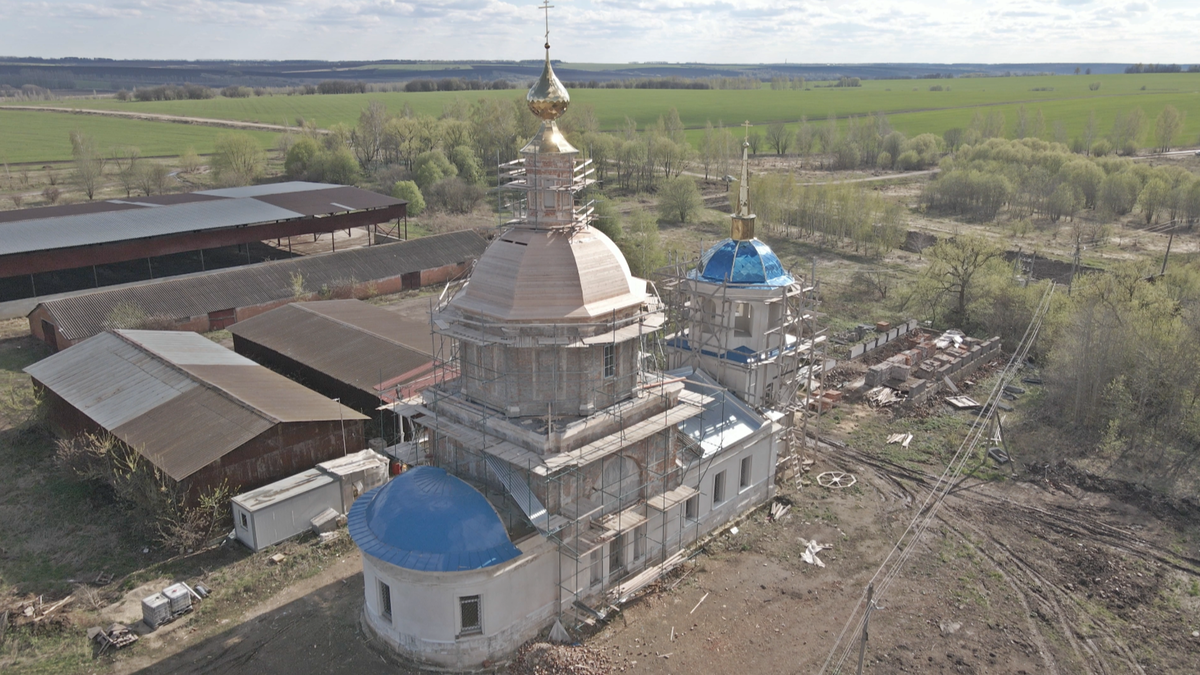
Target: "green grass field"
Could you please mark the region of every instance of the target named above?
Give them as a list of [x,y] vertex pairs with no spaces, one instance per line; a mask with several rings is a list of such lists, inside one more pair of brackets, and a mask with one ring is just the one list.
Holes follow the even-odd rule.
[[[910,136],[926,132],[940,134],[950,127],[967,127],[976,111],[999,110],[1005,114],[1009,132],[1015,127],[1018,107],[1023,104],[1031,115],[1040,109],[1046,121],[1045,138],[1052,138],[1054,121],[1061,121],[1070,138],[1082,131],[1090,110],[1096,111],[1102,134],[1107,132],[1115,115],[1141,106],[1148,120],[1143,145],[1153,143],[1153,120],[1165,105],[1171,104],[1188,114],[1177,144],[1194,145],[1200,132],[1200,74],[1164,74],[967,78],[948,80],[867,80],[860,89],[813,86],[808,90],[695,90],[573,89],[572,101],[593,106],[603,130],[621,129],[627,115],[643,129],[672,107],[676,107],[694,145],[707,122],[735,126],[747,119],[759,126],[777,122],[796,123],[802,116],[820,124],[831,115],[841,118],[884,111],[894,127]],[[408,104],[415,112],[437,115],[456,98],[472,101],[482,98],[515,99],[524,92],[508,91],[397,93],[263,97],[240,99],[219,98],[197,101],[123,102],[112,99],[85,99],[53,102],[55,106],[148,112],[291,125],[300,117],[326,127],[339,122],[354,125],[361,110],[372,100],[382,101],[393,112]],[[202,153],[218,131],[177,125],[73,117],[32,126],[36,134],[27,133],[20,119],[5,117],[16,113],[0,113],[0,152],[10,152],[9,162],[19,157],[33,158],[41,141],[35,138],[42,128],[93,124],[109,143],[120,143],[119,136],[152,138],[164,154],[178,153],[191,144]],[[36,159],[62,158],[65,146],[65,133],[61,140]],[[196,134],[196,140],[168,139],[167,134]],[[950,91],[929,91],[934,84],[949,87]],[[152,125],[135,130],[123,125]],[[1101,83],[1097,91],[1088,89],[1093,82]],[[164,126],[172,128],[172,132],[152,130]]]
[[[203,154],[212,152],[215,137],[230,130],[204,126],[122,119],[89,115],[37,112],[0,111],[0,163],[17,163],[70,160],[71,156],[70,133],[77,130],[94,136],[105,153],[113,147],[125,145],[136,146],[144,156],[178,155],[190,147]],[[279,134],[259,131],[246,132],[257,138],[265,149],[273,147]]]

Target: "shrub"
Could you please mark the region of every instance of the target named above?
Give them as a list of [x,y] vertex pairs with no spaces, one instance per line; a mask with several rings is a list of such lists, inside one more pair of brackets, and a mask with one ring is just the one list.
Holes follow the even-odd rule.
[[48,204],[54,204],[57,202],[61,195],[59,188],[52,186],[48,186],[42,190],[42,195]]
[[660,189],[658,208],[660,215],[665,219],[681,223],[687,223],[702,209],[703,203],[700,193],[693,179],[688,176],[678,176],[666,181]]
[[391,190],[391,196],[397,199],[408,201],[407,214],[414,217],[419,215],[424,211],[426,204],[423,196],[419,188],[415,182],[411,181],[396,181]]
[[472,212],[484,197],[484,191],[476,185],[469,184],[457,177],[450,177],[437,182],[428,188],[428,204],[432,208],[452,213],[462,214]]

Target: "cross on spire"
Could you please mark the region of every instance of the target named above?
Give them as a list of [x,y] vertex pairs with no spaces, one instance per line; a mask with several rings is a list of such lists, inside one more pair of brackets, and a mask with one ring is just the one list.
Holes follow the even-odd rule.
[[545,11],[545,48],[548,50],[550,46],[548,39],[549,32],[548,13],[548,9],[555,7],[549,4],[549,0],[544,0],[542,5],[538,7]]

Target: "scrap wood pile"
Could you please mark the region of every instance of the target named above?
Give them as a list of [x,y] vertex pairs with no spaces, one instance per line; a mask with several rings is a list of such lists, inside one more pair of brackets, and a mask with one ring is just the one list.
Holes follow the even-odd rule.
[[772,502],[768,516],[768,520],[772,522],[776,522],[782,519],[787,514],[791,507],[791,504],[782,502],[783,501],[776,501]]
[[132,633],[128,626],[118,623],[114,623],[106,628],[95,626],[88,630],[88,637],[99,645],[99,655],[110,649],[119,649],[127,646],[139,640],[138,634]]
[[507,670],[514,675],[605,675],[611,672],[613,663],[611,658],[602,650],[588,647],[578,646],[557,645],[543,642],[530,642],[521,647]]
[[75,595],[70,595],[56,602],[48,602],[41,596],[20,601],[15,607],[2,613],[7,619],[5,624],[11,623],[14,627],[24,625],[31,625],[35,626],[45,623],[52,623],[56,625],[66,625],[70,623],[64,612],[58,611],[68,605],[75,599]]

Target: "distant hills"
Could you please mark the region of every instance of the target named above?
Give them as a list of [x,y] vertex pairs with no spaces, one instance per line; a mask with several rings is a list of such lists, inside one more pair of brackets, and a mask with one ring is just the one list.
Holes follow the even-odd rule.
[[[531,81],[540,74],[541,60],[511,61],[173,61],[70,58],[56,59],[0,57],[0,84],[16,88],[29,84],[55,90],[98,90],[105,91],[188,82],[215,87],[231,86],[268,87],[313,84],[327,80],[345,80],[374,83],[397,83],[420,79],[458,78],[488,82],[507,80],[516,84]],[[1131,64],[1113,63],[941,64],[926,63],[780,64],[636,63],[624,64],[588,64],[555,61],[556,72],[564,81],[593,82],[647,78],[711,78],[750,77],[768,81],[773,77],[800,77],[810,80],[835,80],[842,76],[875,79],[1052,74],[1073,74],[1077,68],[1094,74],[1123,73]]]

